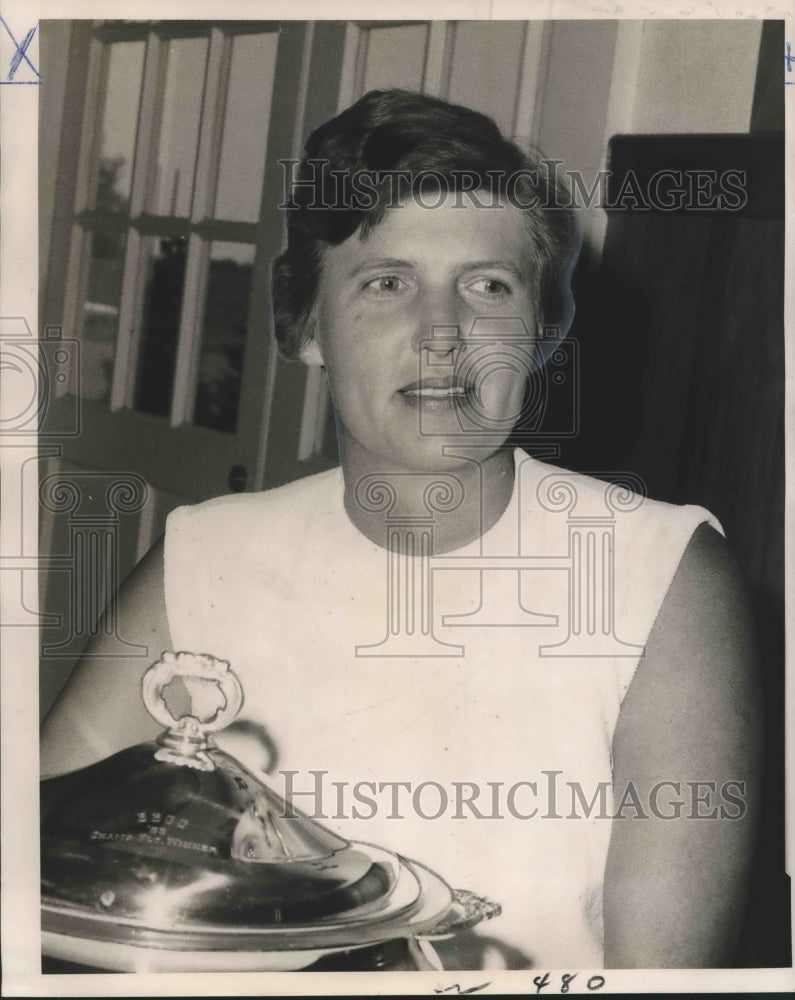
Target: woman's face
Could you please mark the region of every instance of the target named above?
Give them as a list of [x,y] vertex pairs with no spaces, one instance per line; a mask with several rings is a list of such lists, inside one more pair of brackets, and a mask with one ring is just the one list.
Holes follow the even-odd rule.
[[484,460],[505,441],[521,413],[536,330],[535,281],[525,224],[520,211],[512,206],[480,205],[425,195],[425,206],[411,199],[386,213],[385,219],[362,240],[358,233],[328,252],[323,265],[317,312],[317,338],[308,353],[318,352],[327,372],[338,422],[342,457],[378,471],[438,471],[458,464],[457,458]]

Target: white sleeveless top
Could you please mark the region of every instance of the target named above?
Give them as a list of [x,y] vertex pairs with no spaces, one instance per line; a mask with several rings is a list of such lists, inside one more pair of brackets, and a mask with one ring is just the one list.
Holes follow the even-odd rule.
[[393,554],[359,534],[344,512],[342,470],[333,470],[265,493],[228,496],[173,511],[168,520],[165,553],[166,606],[174,649],[208,654],[230,661],[246,692],[239,721],[217,741],[253,769],[268,772],[271,786],[340,835],[386,847],[427,864],[456,888],[469,889],[502,904],[502,914],[441,949],[447,968],[598,968],[603,965],[602,886],[613,810],[611,745],[619,709],[658,611],[692,533],[704,520],[721,529],[706,509],[657,503],[595,479],[557,469],[517,452],[514,493],[502,517],[482,538],[445,557],[423,557],[419,539],[433,529],[431,522],[409,526],[418,540],[415,558]]

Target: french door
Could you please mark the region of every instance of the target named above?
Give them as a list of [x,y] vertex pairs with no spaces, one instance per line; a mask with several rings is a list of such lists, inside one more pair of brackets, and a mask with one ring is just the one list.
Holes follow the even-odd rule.
[[[57,427],[79,401],[80,432],[64,442],[63,458],[71,465],[92,469],[135,470],[157,489],[194,500],[236,489],[259,488],[332,464],[335,454],[324,423],[299,450],[303,412],[303,368],[278,362],[270,337],[269,264],[283,243],[284,162],[299,156],[305,112],[328,97],[328,80],[314,79],[315,96],[309,93],[310,52],[317,33],[308,23],[229,22],[108,22],[83,31],[86,80],[63,305],[64,331],[78,341],[78,352],[49,415]],[[290,408],[270,427],[276,374],[289,366]]]

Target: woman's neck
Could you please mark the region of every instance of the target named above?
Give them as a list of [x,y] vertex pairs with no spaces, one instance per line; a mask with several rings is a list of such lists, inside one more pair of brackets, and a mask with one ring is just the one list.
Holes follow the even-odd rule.
[[345,485],[344,503],[349,519],[360,532],[380,546],[400,551],[412,551],[420,524],[432,521],[433,555],[453,551],[480,537],[494,525],[504,512],[512,496],[514,483],[514,458],[512,449],[502,449],[481,458],[473,457],[445,460],[445,471],[381,471],[359,454],[342,454],[342,467]]

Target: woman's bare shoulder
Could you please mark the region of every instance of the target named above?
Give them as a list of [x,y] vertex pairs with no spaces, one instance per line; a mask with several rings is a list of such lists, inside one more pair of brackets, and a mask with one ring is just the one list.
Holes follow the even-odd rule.
[[[754,631],[749,599],[737,562],[726,540],[705,522],[693,533],[662,604],[622,710],[619,724],[625,732],[635,723],[643,727],[651,715],[669,706],[669,712],[674,707],[695,723],[698,715],[702,716],[699,728],[703,739],[709,729],[710,720],[703,718],[709,706],[725,708],[730,714],[730,719],[722,718],[720,730],[716,734],[724,744],[728,734],[725,727],[733,719],[746,720],[755,704],[757,670]],[[651,701],[644,691],[656,695]]]

